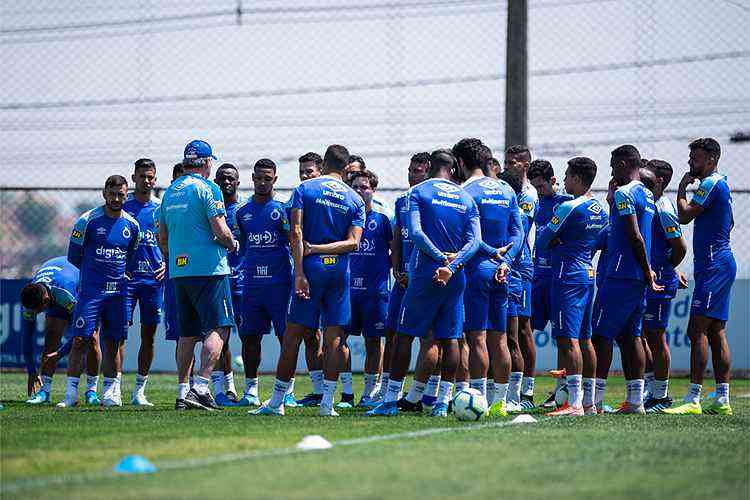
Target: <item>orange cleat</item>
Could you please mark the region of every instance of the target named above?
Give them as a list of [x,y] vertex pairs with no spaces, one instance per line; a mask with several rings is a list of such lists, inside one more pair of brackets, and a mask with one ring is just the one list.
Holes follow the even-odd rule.
[[566,369],[561,369],[559,370],[550,370],[549,373],[553,378],[565,378],[566,376]]
[[582,406],[569,406],[566,402],[566,404],[563,408],[554,411],[547,414],[549,416],[584,416],[584,410]]

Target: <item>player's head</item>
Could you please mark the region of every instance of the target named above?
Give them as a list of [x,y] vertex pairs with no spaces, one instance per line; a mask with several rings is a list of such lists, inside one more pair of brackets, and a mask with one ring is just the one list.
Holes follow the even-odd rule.
[[178,163],[173,166],[172,177],[172,182],[173,182],[184,174],[184,170],[182,162],[181,162],[179,163]]
[[258,195],[267,195],[273,192],[274,186],[278,178],[276,165],[271,159],[263,158],[256,162],[253,168],[252,180],[254,185],[254,192]]
[[669,163],[663,160],[653,159],[648,161],[646,168],[655,174],[655,185],[653,191],[655,198],[660,198],[672,179],[673,173],[673,168]]
[[49,306],[51,299],[49,291],[45,285],[41,283],[29,283],[22,288],[21,293],[21,302],[23,307],[37,314],[41,312]]
[[206,178],[210,177],[213,162],[216,158],[213,154],[211,146],[207,142],[200,140],[194,140],[187,144],[184,150],[183,168],[185,173],[195,173]]
[[644,185],[644,186],[654,194],[656,187],[656,177],[652,171],[647,168],[643,167],[639,169],[640,180]]
[[299,176],[301,181],[303,181],[321,176],[321,168],[323,161],[322,157],[318,154],[314,152],[308,152],[298,158],[299,166]]
[[134,190],[136,193],[145,195],[150,194],[154,187],[157,179],[156,174],[156,168],[155,164],[151,159],[145,158],[141,158],[136,161],[134,165],[134,172],[132,175],[131,179],[134,183]]
[[506,171],[510,170],[514,171],[517,175],[523,179],[527,172],[531,162],[531,154],[529,148],[524,145],[512,145],[506,149],[504,165]]
[[611,156],[610,165],[612,169],[612,176],[620,187],[637,178],[639,170],[641,166],[641,157],[637,148],[632,145],[622,145],[612,151]]
[[456,160],[451,151],[446,149],[440,149],[432,152],[430,156],[430,169],[428,174],[430,178],[442,178],[455,180],[457,171],[458,170]]
[[592,159],[585,157],[574,157],[568,161],[567,168],[565,175],[564,182],[566,192],[574,196],[580,196],[588,192],[596,176],[597,171],[597,167],[595,163]]
[[128,186],[127,181],[122,175],[111,175],[106,179],[103,191],[103,195],[106,207],[114,212],[120,212],[128,194]]
[[709,175],[716,169],[721,153],[721,149],[719,144],[714,138],[700,138],[693,141],[689,144],[690,152],[689,161],[690,175],[699,178],[703,178]]
[[349,165],[349,159],[350,155],[348,149],[341,145],[330,145],[325,152],[323,160],[323,166],[322,170],[324,174],[332,173],[336,173],[344,177],[346,167]]
[[539,196],[544,197],[549,197],[554,195],[555,191],[555,186],[557,182],[552,164],[546,160],[538,159],[530,162],[528,173],[528,180],[536,190]]
[[228,163],[222,163],[216,171],[214,181],[219,187],[225,197],[229,196],[230,197],[235,195],[240,184],[239,172],[235,165]]
[[474,138],[464,138],[455,144],[451,150],[456,159],[461,175],[464,179],[468,179],[477,169],[481,169],[483,175],[488,176],[489,172],[486,162],[491,156],[491,151],[487,148],[483,147],[481,140]]
[[410,186],[413,186],[425,180],[427,177],[430,166],[430,154],[426,152],[415,153],[411,158],[408,170],[408,181]]
[[366,164],[364,160],[361,156],[357,155],[350,154],[349,157],[347,166],[345,168],[345,174],[344,179],[350,186],[353,179],[353,174],[356,172],[366,171]]
[[504,181],[509,184],[514,191],[516,195],[521,194],[523,187],[523,180],[517,172],[510,170],[506,170],[500,174],[499,179]]
[[352,173],[351,182],[352,188],[361,196],[367,207],[371,206],[373,195],[378,185],[378,177],[373,171],[361,171]]
[[494,157],[490,157],[487,161],[487,168],[490,173],[490,177],[499,178],[499,175],[503,172],[502,164]]

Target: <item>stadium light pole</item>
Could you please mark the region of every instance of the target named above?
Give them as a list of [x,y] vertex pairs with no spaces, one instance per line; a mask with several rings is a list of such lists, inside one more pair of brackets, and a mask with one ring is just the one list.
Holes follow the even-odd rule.
[[509,0],[507,10],[506,74],[505,125],[505,147],[516,144],[527,144],[527,115],[528,111],[527,102],[528,80],[527,45],[527,21],[528,5],[527,0]]

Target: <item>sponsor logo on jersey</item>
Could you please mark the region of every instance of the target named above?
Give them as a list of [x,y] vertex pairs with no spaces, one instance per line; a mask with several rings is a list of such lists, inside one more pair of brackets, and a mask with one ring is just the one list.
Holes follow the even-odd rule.
[[177,267],[185,267],[188,263],[189,259],[189,255],[178,255],[175,262]]
[[490,179],[486,179],[479,183],[479,187],[480,186],[487,189],[499,189],[500,185],[497,181]]
[[445,193],[454,193],[458,192],[461,188],[458,186],[451,184],[443,182],[440,182],[435,184],[435,188]]
[[669,226],[666,228],[666,232],[670,234],[676,233],[677,229],[676,226]]
[[215,201],[214,205],[217,210],[224,209],[224,203],[221,201]]
[[322,255],[321,260],[324,265],[335,265],[337,262],[337,256],[335,255],[329,255],[327,256],[323,256]]
[[593,203],[588,206],[588,210],[595,214],[598,214],[602,211],[602,207],[597,203]]
[[72,237],[77,239],[81,238],[82,234],[78,229],[74,229],[72,232]]
[[104,235],[107,233],[107,229],[103,227],[98,227],[96,233],[99,235]]
[[551,220],[551,222],[554,226],[555,225],[559,224],[560,220],[559,217],[555,216],[553,216]]
[[696,195],[700,197],[701,197],[705,196],[706,192],[705,190],[701,188],[696,191]]
[[127,252],[117,247],[109,248],[102,246],[98,246],[95,252],[97,256],[103,257],[107,259],[123,260],[126,258]]
[[79,316],[76,321],[75,326],[77,328],[83,328],[85,325],[85,321],[83,317]]
[[345,185],[337,181],[333,180],[330,180],[325,182],[321,183],[321,185],[338,193],[345,192],[347,189]]
[[264,232],[252,233],[247,233],[247,241],[249,245],[254,246],[264,246],[275,245],[278,240],[278,236],[277,232],[273,231],[262,231]]
[[520,205],[521,209],[525,212],[531,212],[533,209],[533,204],[530,202],[522,202]]
[[627,208],[628,206],[627,202],[619,202],[617,205],[618,210],[623,210]]

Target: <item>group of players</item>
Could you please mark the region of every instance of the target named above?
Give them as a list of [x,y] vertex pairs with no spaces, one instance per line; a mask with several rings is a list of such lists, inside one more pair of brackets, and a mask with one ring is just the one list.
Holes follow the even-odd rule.
[[[149,406],[144,392],[153,355],[154,336],[164,303],[168,339],[176,340],[179,385],[176,409],[215,409],[221,406],[256,406],[255,415],[283,415],[287,406],[319,406],[321,415],[336,416],[335,407],[364,407],[369,415],[389,416],[428,409],[432,416],[447,416],[453,391],[473,387],[487,397],[492,416],[534,408],[535,332],[551,325],[558,352],[558,388],[544,404],[554,410],[548,414],[573,416],[602,413],[614,342],[620,347],[628,394],[617,413],[731,413],[729,398],[730,357],[725,330],[736,266],[729,242],[733,221],[730,189],[718,169],[720,145],[711,138],[690,142],[689,170],[679,182],[676,205],[664,194],[674,172],[667,161],[642,159],[636,147],[627,144],[612,151],[609,190],[605,204],[590,194],[598,166],[587,157],[568,160],[561,193],[552,165],[520,145],[506,149],[503,166],[479,139],[463,139],[451,148],[413,155],[407,170],[410,189],[396,199],[393,212],[375,196],[379,178],[343,146],[329,146],[323,158],[312,152],[299,157],[300,184],[286,203],[275,197],[276,163],[265,158],[252,167],[253,195],[245,200],[239,196],[240,173],[233,164],[221,164],[209,182],[214,157],[210,146],[202,140],[189,143],[161,203],[153,195],[157,169],[150,159],[135,162],[132,195],[123,176],[109,176],[103,192],[105,204],[82,215],[72,231],[68,255],[45,262],[20,296],[25,310],[30,403],[48,403],[57,357],[70,353],[65,406],[77,406],[79,376],[87,370],[86,403],[99,404],[97,391],[99,364],[104,377],[102,406],[119,406],[123,348],[136,303],[140,306],[141,342],[132,404]],[[676,270],[687,250],[680,225],[692,222],[695,284],[688,334],[691,340],[691,384],[682,404],[674,406],[668,392],[669,350],[665,334],[676,289],[688,286],[684,275]],[[282,349],[271,398],[261,404],[258,382],[262,337],[274,331]],[[363,395],[354,401],[348,335],[363,335],[366,349]],[[232,328],[240,333],[246,385],[241,398],[235,390],[228,341]],[[45,350],[40,378],[36,372],[31,341],[34,315],[46,310]],[[293,394],[298,353],[303,342],[314,392],[297,401]],[[716,381],[716,398],[702,407],[699,399],[710,345]],[[404,384],[415,336],[421,339],[414,380],[404,396]],[[202,342],[200,370],[194,366],[195,343]],[[339,379],[343,385],[340,403],[333,404]],[[57,347],[68,325],[72,331],[62,348]],[[689,202],[687,186],[700,182]],[[215,399],[207,387],[213,379]]]

